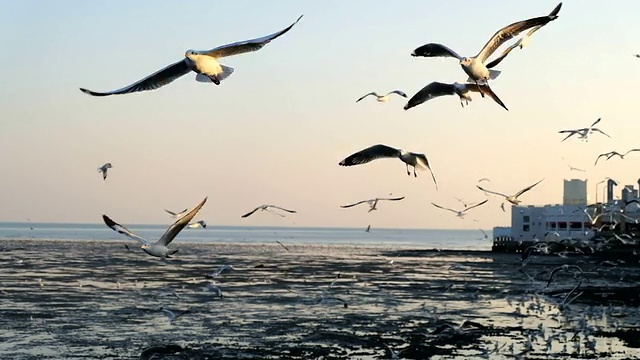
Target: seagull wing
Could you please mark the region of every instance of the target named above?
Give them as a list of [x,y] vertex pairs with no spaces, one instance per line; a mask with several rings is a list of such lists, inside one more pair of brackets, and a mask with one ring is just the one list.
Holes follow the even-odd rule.
[[153,90],[157,89],[170,83],[182,76],[188,73],[192,70],[187,58],[172,64],[157,72],[129,86],[116,90],[108,92],[95,92],[84,88],[80,88],[81,91],[93,96],[106,96]]
[[466,211],[465,212],[469,210],[480,206],[486,203],[489,200],[485,200],[481,202],[473,205],[469,206],[464,210],[462,211]]
[[594,166],[597,164],[598,160],[602,157],[607,157],[607,161],[610,157],[610,155],[614,152],[610,152],[608,153],[604,153],[599,155],[596,160],[594,164]]
[[476,186],[476,187],[484,192],[500,196],[505,197],[505,198],[508,197],[507,195],[500,193],[488,190],[481,187],[477,185]]
[[400,156],[400,150],[381,144],[377,144],[365,149],[355,153],[346,158],[339,163],[340,166],[350,166],[362,164],[367,163],[373,160],[381,158],[396,158]]
[[503,51],[503,52],[500,56],[489,63],[486,66],[489,70],[501,63],[512,50],[519,46],[520,46],[522,40],[519,40],[513,44]]
[[466,88],[471,91],[478,92],[489,95],[494,101],[506,110],[508,111],[508,108],[506,106],[500,99],[493,91],[488,84],[477,85],[475,84],[466,84]]
[[210,50],[202,51],[198,51],[197,54],[206,55],[217,59],[259,50],[264,46],[273,40],[288,32],[303,16],[301,15],[295,22],[286,28],[270,35],[259,38],[223,45]]
[[168,213],[173,216],[174,216],[178,215],[176,213],[165,209],[164,211]]
[[359,205],[365,203],[367,203],[371,200],[365,200],[361,201],[351,204],[340,206],[342,208],[348,208]]
[[455,210],[449,208],[443,207],[434,203],[430,203],[435,207],[436,207],[440,209],[446,210],[457,214],[459,212]]
[[632,152],[639,151],[640,151],[640,149],[639,149],[635,148],[637,149],[632,149],[626,152],[623,156],[625,156]]
[[435,185],[436,189],[438,189],[438,184],[434,174],[429,164],[428,160],[424,154],[418,154],[414,153],[412,154],[416,156],[418,163],[427,168],[430,172]]
[[281,210],[286,212],[293,213],[297,213],[297,211],[293,210],[286,209],[278,206],[272,205],[267,206],[269,207]]
[[157,242],[157,244],[165,246],[169,244],[188,223],[192,220],[207,201],[207,196],[198,205],[186,214],[174,222],[160,238]]
[[257,207],[256,208],[249,212],[241,216],[243,218],[249,217],[251,215],[257,211],[263,208],[263,205]]
[[482,233],[484,237],[488,237],[488,236],[484,230],[483,229],[479,229]]
[[115,231],[128,237],[132,239],[140,242],[143,244],[149,244],[149,242],[143,238],[135,234],[130,231],[125,227],[117,223],[111,219],[106,215],[103,215],[103,220],[108,227]]
[[375,92],[371,92],[359,98],[356,102],[358,102],[367,97],[368,96],[373,95],[377,97],[378,97],[378,94]]
[[610,136],[601,130],[597,128],[592,128],[591,131],[596,132],[598,132],[608,137],[610,137]]
[[521,190],[514,195],[515,198],[519,197],[519,196],[528,191],[537,185],[545,179],[541,179],[541,180]]
[[599,118],[589,127],[592,128],[601,121],[601,118]]
[[406,92],[405,94],[403,91],[399,90],[393,90],[395,91],[391,91],[385,95],[396,94],[403,97],[407,98]]
[[578,131],[572,130],[561,130],[563,131],[559,131],[559,133],[569,133],[561,142],[565,141],[566,140],[574,135],[578,134]]
[[430,43],[419,47],[414,50],[411,55],[415,57],[419,56],[422,57],[451,57],[459,59],[457,60],[462,60],[462,57],[454,51],[448,47],[441,44],[435,43]]
[[437,82],[432,82],[413,95],[404,107],[405,110],[412,108],[434,98],[447,95],[451,95],[455,94],[454,85]]
[[378,200],[396,201],[402,200],[406,197],[403,196],[402,197],[392,198],[378,198]]
[[479,60],[484,63],[486,59],[498,49],[502,45],[507,41],[518,35],[520,32],[536,26],[544,25],[558,17],[556,16],[542,16],[521,21],[511,24],[497,31],[485,45],[476,57]]

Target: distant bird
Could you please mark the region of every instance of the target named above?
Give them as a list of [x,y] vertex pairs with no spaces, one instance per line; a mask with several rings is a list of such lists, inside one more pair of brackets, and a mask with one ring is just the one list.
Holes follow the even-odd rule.
[[177,213],[172,211],[168,210],[165,209],[164,211],[170,214],[172,218],[179,218],[186,214],[188,211],[188,209],[184,209],[183,211]]
[[371,224],[370,226],[369,224],[365,230],[365,232],[369,233],[371,228]]
[[290,249],[286,247],[283,243],[277,240],[274,241],[277,243],[283,248],[287,251],[290,251]]
[[482,232],[483,236],[481,239],[478,240],[488,240],[489,238],[488,234],[482,229],[478,229]]
[[[553,277],[557,272],[562,271],[569,272],[573,270],[576,270],[581,273],[584,274],[584,272],[580,267],[576,265],[571,265],[565,264],[563,265],[558,267],[552,270],[549,277],[547,284],[547,287],[552,283]],[[575,277],[575,272],[574,275]]]
[[111,163],[109,162],[107,163],[105,163],[105,164],[98,168],[98,172],[102,172],[103,180],[106,180],[107,176],[108,169],[112,168],[113,167]]
[[202,220],[192,223],[190,223],[186,226],[189,228],[206,228],[207,226],[206,222]]
[[462,219],[466,214],[466,212],[472,209],[482,205],[486,203],[489,200],[485,200],[481,202],[470,206],[460,211],[444,207],[443,207],[432,202],[431,204],[437,208],[445,210],[450,211],[456,214],[456,216]]
[[517,198],[526,192],[530,190],[544,180],[545,179],[542,179],[534,184],[527,187],[521,190],[514,195],[511,195],[511,196],[496,192],[484,189],[482,187],[478,186],[476,187],[485,192],[504,197],[505,199],[506,200],[516,206],[522,202]]
[[562,134],[567,133],[569,134],[560,142],[562,142],[566,140],[576,134],[580,136],[579,138],[584,141],[587,141],[589,135],[595,133],[593,132],[598,132],[608,137],[611,137],[600,129],[593,127],[601,121],[601,118],[598,118],[591,126],[587,128],[576,129],[562,130],[558,132]]
[[637,57],[635,58],[640,58],[640,54],[634,54],[633,56]]
[[221,265],[217,270],[210,274],[205,275],[205,278],[207,278],[211,279],[219,276],[225,272],[229,272],[233,270],[237,270],[231,265]]
[[351,204],[341,206],[341,208],[348,208],[359,205],[364,203],[368,204],[370,208],[368,211],[369,212],[376,210],[377,210],[377,205],[379,201],[397,201],[402,200],[406,197],[402,196],[404,197],[390,198],[377,198],[366,200],[361,201]]
[[427,101],[441,96],[450,95],[458,95],[460,99],[460,103],[463,108],[472,100],[469,92],[480,92],[484,98],[484,94],[488,95],[497,103],[506,110],[508,111],[508,109],[505,105],[492,90],[487,84],[480,85],[473,83],[457,83],[449,84],[438,82],[432,82],[415,94],[404,107],[404,110],[407,110],[423,103]]
[[[518,47],[521,49],[528,45],[532,35],[538,30],[545,25],[541,25],[532,28],[521,38],[512,45],[507,48],[500,56],[488,64],[487,63],[487,68],[492,68],[496,66],[514,49]],[[552,11],[548,16],[552,17],[557,16],[562,6],[562,3],[559,3]]]
[[606,153],[600,154],[597,158],[594,164],[595,165],[597,164],[598,160],[602,157],[606,157],[606,160],[608,160],[617,155],[618,156],[622,159],[631,152],[640,151],[640,149],[636,148],[637,149],[632,149],[623,154],[618,153],[617,151],[613,151]]
[[503,44],[525,30],[535,27],[544,25],[558,17],[556,16],[542,16],[521,21],[511,24],[497,31],[484,46],[476,56],[472,57],[462,57],[451,49],[443,45],[435,43],[430,43],[417,48],[412,52],[411,56],[436,57],[452,57],[458,59],[462,68],[469,77],[467,82],[482,83],[495,79],[501,71],[491,70],[484,64],[491,55]]
[[505,206],[504,202],[500,204],[502,205],[500,206],[502,211],[505,212],[506,212],[505,208],[504,204]]
[[289,210],[278,206],[272,205],[262,205],[257,207],[253,210],[241,216],[243,218],[244,218],[248,217],[254,213],[259,210],[262,211],[266,211],[279,216],[284,217],[284,215],[278,213],[270,210],[268,209],[272,208],[284,211],[290,213],[297,213],[297,212],[293,210]]
[[378,102],[386,102],[390,100],[390,95],[392,94],[396,94],[403,97],[407,98],[407,96],[403,91],[399,90],[395,90],[383,95],[379,95],[375,92],[371,92],[359,98],[356,102],[358,102],[371,95],[375,96],[376,97]]
[[148,241],[133,233],[123,226],[115,222],[107,216],[103,214],[103,219],[106,225],[115,231],[141,243],[140,248],[148,254],[152,256],[164,258],[169,258],[179,250],[167,248],[168,245],[188,223],[192,220],[207,201],[207,197],[205,197],[203,201],[185,215],[174,222],[159,239],[159,240],[154,243]]
[[484,182],[482,181],[490,182],[490,179],[488,178],[482,178],[477,181],[479,182]]
[[177,314],[169,310],[164,308],[160,308],[160,312],[161,310],[167,317],[171,323],[182,316],[191,312],[190,310],[186,310],[181,312]]
[[430,171],[437,190],[438,185],[436,179],[430,166],[428,160],[424,154],[409,152],[403,150],[390,147],[382,144],[377,144],[355,153],[342,160],[339,164],[341,166],[350,166],[368,163],[370,161],[382,158],[398,158],[406,164],[407,175],[411,174],[409,170],[409,165],[413,166],[413,170],[414,177],[417,177],[416,171],[416,167],[423,169],[425,168]]
[[197,73],[196,80],[200,82],[212,82],[218,85],[223,80],[233,73],[234,69],[220,64],[217,59],[259,50],[268,43],[289,31],[302,17],[301,15],[292,25],[276,33],[260,38],[228,44],[209,50],[202,51],[188,50],[185,54],[183,59],[166,67],[131,85],[120,89],[108,92],[96,92],[82,88],[79,89],[83,92],[95,96],[105,96],[123,94],[157,89],[168,84],[192,71]]

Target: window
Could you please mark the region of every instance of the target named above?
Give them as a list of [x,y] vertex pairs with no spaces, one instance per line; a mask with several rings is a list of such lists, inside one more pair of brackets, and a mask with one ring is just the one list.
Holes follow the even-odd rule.
[[580,222],[570,222],[569,226],[570,228],[570,230],[578,230],[578,231],[582,229],[582,223]]
[[530,225],[528,224],[524,224],[523,227],[523,231],[525,232],[529,232],[530,230]]
[[558,229],[562,229],[563,230],[567,229],[567,223],[565,222],[558,222]]
[[549,228],[552,230],[556,230],[557,226],[557,223],[555,222],[551,222],[548,224],[550,224]]
[[530,216],[526,215],[524,216],[523,217],[523,222],[525,223],[529,223],[530,221]]

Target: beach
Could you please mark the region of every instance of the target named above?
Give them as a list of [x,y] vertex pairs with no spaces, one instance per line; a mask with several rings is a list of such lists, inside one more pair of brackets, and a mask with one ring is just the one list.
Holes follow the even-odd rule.
[[[534,256],[523,268],[518,254],[501,254],[479,251],[439,251],[332,245],[299,245],[283,240],[281,244],[171,244],[181,250],[169,260],[150,257],[133,244],[119,241],[5,240],[0,241],[0,359],[394,359],[462,359],[477,358],[508,359],[589,358],[632,359],[640,357],[639,298],[637,284],[640,277],[637,263],[611,264],[585,257]],[[547,288],[548,273],[535,276],[538,272],[567,263],[578,264],[586,274],[558,273]],[[170,322],[161,308],[187,313]],[[235,268],[207,280],[205,276],[228,264]],[[222,290],[222,298],[206,288],[210,282]],[[576,298],[568,304],[557,305],[571,291]]]

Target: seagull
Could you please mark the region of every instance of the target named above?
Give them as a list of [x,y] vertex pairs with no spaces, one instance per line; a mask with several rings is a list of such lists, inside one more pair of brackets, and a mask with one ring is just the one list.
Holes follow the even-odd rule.
[[225,272],[230,272],[228,271],[237,270],[231,265],[221,265],[217,270],[210,274],[205,275],[205,278],[207,278],[211,279],[217,277]]
[[206,291],[212,292],[218,297],[222,299],[224,297],[222,292],[221,288],[217,286],[212,283],[208,283],[206,287],[203,289]]
[[272,205],[262,205],[257,207],[253,210],[241,216],[243,218],[244,218],[248,217],[254,213],[259,210],[263,211],[267,211],[271,213],[279,216],[284,217],[284,215],[271,211],[268,209],[271,208],[278,209],[286,212],[293,213],[297,213],[297,212],[293,210],[289,210],[278,206]]
[[589,135],[595,132],[599,132],[608,137],[610,136],[599,129],[593,127],[601,121],[601,118],[598,118],[591,126],[587,128],[576,129],[562,130],[558,133],[569,133],[561,142],[566,140],[576,134],[580,135],[581,140],[587,141]]
[[483,237],[478,240],[488,240],[489,238],[488,234],[482,229],[478,229],[482,232],[483,236]]
[[487,84],[480,85],[473,83],[461,83],[455,82],[452,84],[437,82],[432,82],[415,94],[404,107],[404,110],[407,110],[434,98],[446,95],[458,95],[460,99],[460,103],[463,108],[472,100],[469,92],[480,92],[482,95],[487,94],[497,103],[506,110],[509,111],[506,106]]
[[462,219],[466,214],[466,212],[474,208],[482,205],[484,204],[489,200],[485,200],[481,202],[470,206],[465,208],[464,210],[459,211],[444,207],[441,206],[434,203],[430,203],[434,206],[440,209],[450,211],[456,214],[456,216]]
[[274,241],[277,243],[283,248],[287,251],[289,251],[291,250],[284,245],[284,244],[277,240]]
[[166,210],[164,211],[170,214],[172,218],[179,218],[185,215],[188,211],[188,209],[184,209],[183,211],[177,213],[169,210],[164,209]]
[[107,176],[108,169],[112,168],[113,167],[111,163],[109,162],[107,163],[105,163],[105,164],[98,168],[98,172],[102,172],[103,180],[106,180]]
[[164,312],[167,317],[169,320],[169,322],[173,322],[174,321],[180,317],[191,312],[190,310],[186,310],[181,312],[177,314],[167,309],[161,307],[160,310],[160,311]]
[[188,228],[206,228],[207,226],[206,222],[202,220],[195,222],[187,225]]
[[529,186],[521,190],[514,195],[511,196],[500,193],[487,190],[477,185],[477,188],[487,193],[488,193],[504,197],[507,201],[517,206],[517,205],[522,202],[518,199],[519,196],[528,191],[544,180],[545,179],[541,179],[541,180],[532,185]]
[[602,157],[606,157],[606,160],[608,160],[612,158],[612,157],[616,155],[620,157],[622,159],[631,152],[640,151],[640,149],[636,148],[637,149],[632,149],[623,154],[618,153],[617,151],[613,151],[606,153],[600,154],[597,158],[594,164],[595,165],[597,164],[598,160]]
[[634,54],[633,56],[637,57],[635,58],[640,58],[640,54]]
[[365,232],[369,233],[371,228],[371,224],[370,226],[369,224],[365,230]]
[[95,96],[106,96],[153,90],[157,89],[168,84],[192,71],[196,73],[196,81],[203,82],[212,82],[217,85],[234,72],[234,68],[221,65],[217,59],[259,50],[268,43],[289,31],[302,17],[301,15],[293,24],[282,30],[270,35],[264,37],[223,45],[210,50],[200,51],[190,50],[186,51],[183,59],[168,66],[128,86],[117,90],[106,92],[95,92],[84,88],[80,88],[81,91],[87,94]]
[[106,225],[115,231],[143,244],[139,247],[148,254],[152,256],[164,258],[171,258],[169,257],[179,251],[176,249],[170,249],[167,246],[189,222],[194,217],[207,201],[207,197],[205,197],[203,201],[184,216],[175,221],[155,243],[150,242],[133,233],[123,226],[115,222],[107,216],[103,214],[103,219]]
[[402,200],[406,197],[402,196],[404,197],[390,198],[377,198],[366,200],[361,201],[351,204],[341,206],[341,208],[348,208],[359,205],[365,203],[367,203],[370,207],[371,208],[367,211],[370,212],[376,210],[377,210],[377,206],[378,202],[383,200],[390,201],[397,201]]
[[[574,272],[571,270],[576,270],[581,273],[584,274],[584,272],[580,267],[576,265],[571,265],[565,264],[563,265],[558,267],[552,270],[549,277],[547,284],[547,287],[552,283],[553,277],[557,272],[561,271],[570,272]],[[574,277],[576,275],[575,271],[574,273]]]
[[390,100],[390,95],[392,94],[396,94],[405,98],[407,98],[407,96],[403,91],[399,90],[395,90],[383,95],[379,95],[375,92],[371,92],[359,98],[356,102],[358,102],[371,95],[375,96],[376,97],[378,102],[386,102]]
[[[532,35],[538,30],[545,25],[539,25],[541,26],[536,26],[530,29],[525,35],[512,45],[507,48],[500,56],[488,64],[487,63],[487,68],[492,68],[498,65],[511,51],[517,47],[521,49],[528,45]],[[562,3],[559,3],[552,11],[548,16],[552,17],[557,16],[562,6]]]
[[490,179],[488,178],[482,178],[477,181],[479,182],[484,182],[482,181],[490,182]]
[[531,28],[544,25],[558,17],[556,16],[542,16],[521,21],[511,24],[497,31],[484,46],[476,56],[472,57],[462,57],[451,49],[443,45],[435,43],[430,43],[415,49],[411,55],[415,57],[419,56],[428,57],[450,57],[457,58],[462,68],[469,77],[468,82],[473,82],[479,84],[495,79],[500,73],[500,71],[494,70],[489,70],[484,63],[500,46],[523,31]]
[[352,166],[367,163],[373,160],[381,158],[398,158],[406,164],[407,175],[411,174],[409,170],[409,165],[413,166],[413,171],[414,177],[417,177],[416,171],[416,167],[423,169],[429,169],[436,187],[438,187],[437,182],[429,164],[428,160],[424,154],[409,152],[403,150],[390,147],[382,144],[378,144],[365,149],[351,155],[343,160],[338,164],[341,166]]

